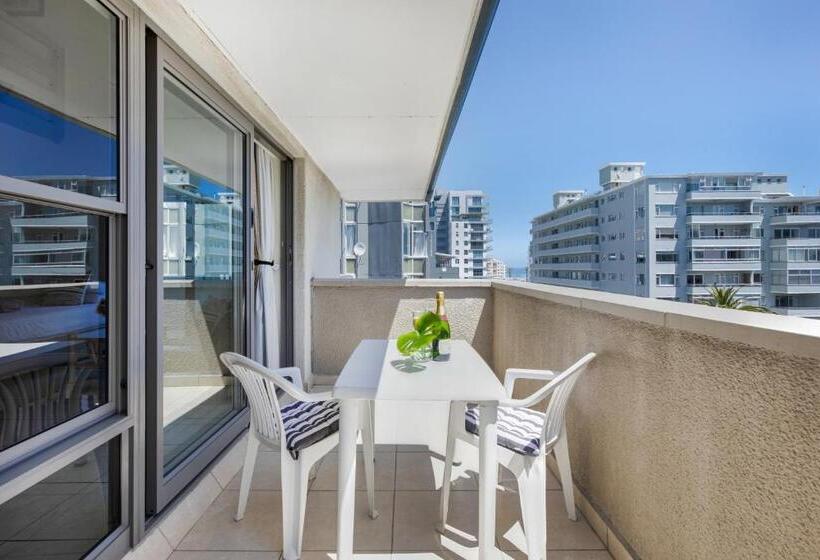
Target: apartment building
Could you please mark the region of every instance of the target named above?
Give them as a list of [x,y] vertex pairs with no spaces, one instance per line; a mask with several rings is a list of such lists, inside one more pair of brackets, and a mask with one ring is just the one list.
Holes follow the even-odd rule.
[[489,217],[489,207],[486,196],[481,190],[453,190],[435,193],[429,205],[429,229],[433,236],[431,243],[433,250],[431,257],[432,264],[429,276],[439,278],[487,278],[487,254],[491,249],[491,221]]
[[787,179],[785,175],[756,172],[738,173],[692,173],[669,175],[646,175],[644,162],[618,162],[605,165],[599,171],[600,192],[567,203],[532,219],[529,281],[586,288],[647,297],[683,301],[696,301],[708,296],[710,286],[738,286],[739,295],[751,303],[760,303],[762,294],[761,246],[762,201],[787,195]]
[[791,197],[762,203],[763,215],[763,255],[766,270],[763,275],[763,304],[779,314],[820,319],[820,196],[807,197]]
[[485,274],[487,278],[494,279],[507,279],[507,266],[501,259],[494,257],[489,257],[486,261],[486,270]]
[[384,202],[346,202],[342,203],[342,275],[359,278],[415,278],[426,276],[428,263],[427,203],[422,201]]

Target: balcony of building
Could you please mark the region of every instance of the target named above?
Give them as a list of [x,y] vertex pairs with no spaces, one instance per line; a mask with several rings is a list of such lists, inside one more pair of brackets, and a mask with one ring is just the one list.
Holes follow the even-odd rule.
[[727,187],[729,186],[717,187],[701,187],[686,191],[686,201],[737,201],[758,199],[761,195],[761,190],[760,185],[747,185],[749,186]]
[[596,243],[590,243],[568,247],[546,248],[542,249],[538,247],[539,243],[534,243],[531,245],[533,248],[533,255],[555,256],[571,254],[598,253],[600,250],[600,245]]
[[820,212],[807,210],[807,211],[787,213],[773,216],[771,217],[770,222],[772,226],[788,225],[820,224]]
[[758,213],[743,211],[700,211],[686,214],[686,224],[720,224],[724,225],[729,224],[754,224],[762,221],[762,215]]
[[694,237],[689,237],[687,240],[688,245],[692,247],[760,247],[761,241],[760,237],[749,234],[748,235],[726,236],[716,236],[710,237],[706,236]]
[[599,231],[599,227],[596,225],[588,225],[590,226],[580,227],[561,232],[541,238],[545,242],[553,242],[587,236],[597,235]]
[[561,225],[563,225],[588,218],[594,218],[599,215],[599,211],[598,207],[591,207],[586,209],[581,210],[564,215],[557,216],[550,220],[537,224],[533,224],[532,229],[534,231],[538,231]]

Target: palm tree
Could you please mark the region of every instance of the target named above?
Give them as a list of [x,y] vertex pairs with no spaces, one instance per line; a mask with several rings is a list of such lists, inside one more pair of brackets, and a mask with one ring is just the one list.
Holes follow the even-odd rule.
[[765,307],[745,304],[743,299],[736,295],[740,288],[734,287],[718,287],[716,285],[708,289],[711,299],[701,302],[702,304],[715,307],[757,312],[766,313],[771,313],[771,311]]

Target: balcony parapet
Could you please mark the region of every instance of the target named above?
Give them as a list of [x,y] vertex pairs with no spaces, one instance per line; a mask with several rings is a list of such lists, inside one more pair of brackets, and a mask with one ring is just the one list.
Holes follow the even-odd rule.
[[[336,375],[361,339],[393,337],[409,328],[410,311],[432,308],[436,290],[445,290],[453,335],[469,341],[499,375],[511,367],[562,369],[588,351],[598,355],[572,395],[567,411],[571,458],[582,512],[591,519],[597,512],[607,533],[617,534],[643,558],[693,558],[702,555],[702,542],[709,541],[711,557],[814,557],[817,540],[803,530],[806,512],[793,504],[810,503],[812,489],[820,483],[820,473],[811,468],[820,416],[816,404],[820,396],[820,329],[812,319],[725,309],[575,288],[502,280],[314,280],[311,341],[313,373]],[[767,538],[745,539],[732,527],[752,527]],[[761,453],[748,441],[767,441],[768,453]],[[712,521],[731,512],[731,527]],[[541,386],[523,383],[521,396]],[[780,511],[782,515],[760,517],[760,511]],[[722,492],[704,492],[704,487],[720,487]],[[709,450],[710,461],[702,461],[703,450]],[[795,461],[783,463],[783,456],[796,457]],[[673,542],[667,536],[677,531]]]

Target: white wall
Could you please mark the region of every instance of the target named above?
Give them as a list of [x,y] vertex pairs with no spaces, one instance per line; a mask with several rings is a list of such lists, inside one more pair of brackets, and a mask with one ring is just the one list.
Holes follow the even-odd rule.
[[294,235],[295,252],[294,275],[294,362],[302,371],[305,381],[309,383],[312,377],[311,302],[311,280],[316,277],[331,278],[340,276],[341,242],[341,197],[339,192],[311,159],[298,158],[294,163]]

